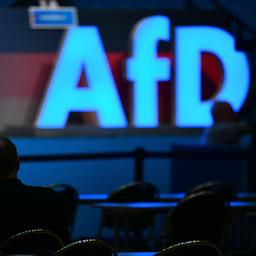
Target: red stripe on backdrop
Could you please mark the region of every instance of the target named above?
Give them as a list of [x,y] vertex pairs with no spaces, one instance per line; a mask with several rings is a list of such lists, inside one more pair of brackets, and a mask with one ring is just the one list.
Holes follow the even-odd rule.
[[0,97],[18,97],[16,98],[29,97],[27,98],[34,97],[39,98],[43,91],[47,82],[50,73],[54,62],[55,56],[54,54],[46,53],[35,53],[31,54],[23,53],[10,53],[6,54],[0,54],[0,75],[1,79],[0,92]]

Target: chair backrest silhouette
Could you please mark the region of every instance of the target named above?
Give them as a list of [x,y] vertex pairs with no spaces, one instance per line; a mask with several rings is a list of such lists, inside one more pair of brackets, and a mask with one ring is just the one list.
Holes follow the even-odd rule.
[[157,189],[153,184],[144,182],[132,182],[130,183],[122,186],[116,190],[109,194],[107,201],[110,202],[137,202],[154,201],[158,199],[159,197],[159,193]]
[[[101,222],[98,234],[101,238],[103,227],[111,228],[115,230],[115,244],[117,248],[119,247],[117,244],[120,237],[119,231],[124,231],[126,236],[125,239],[126,249],[128,249],[129,238],[129,234],[133,233],[137,240],[141,239],[141,233],[143,229],[148,228],[153,229],[155,214],[147,214],[140,212],[127,212],[118,214],[115,210],[107,209],[102,212]],[[159,191],[153,184],[141,182],[135,182],[122,186],[110,194],[107,200],[109,202],[120,202],[118,203],[127,202],[146,202],[155,201],[159,199]]]
[[91,256],[117,256],[117,254],[115,250],[109,245],[103,241],[102,240],[94,239],[90,239],[86,240],[82,240],[74,242],[62,248],[55,253],[54,256],[82,256],[86,255]]
[[221,248],[224,246],[224,241],[227,236],[229,212],[225,197],[217,193],[206,191],[208,192],[201,192],[190,195],[182,200],[177,206],[169,215],[166,227],[166,242],[165,246],[177,243],[194,240],[204,240],[209,241]]
[[219,193],[225,197],[229,201],[236,198],[237,196],[235,190],[228,185],[218,181],[211,181],[204,183],[200,184],[189,191],[187,195],[190,195],[195,193],[207,191]]
[[78,203],[78,194],[74,187],[71,186],[66,184],[54,184],[52,185],[46,186],[56,191],[59,197],[59,199],[63,208],[63,212],[64,212],[66,217],[67,225],[69,228],[70,234],[72,234],[76,218],[76,215]]
[[59,237],[50,231],[41,229],[35,229],[31,230],[28,230],[17,234],[7,239],[3,240],[0,244],[0,251],[6,254],[38,254],[50,252],[54,252],[63,247],[63,243]]
[[207,241],[200,240],[196,240],[194,241],[189,241],[181,243],[176,244],[164,249],[156,254],[154,255],[157,256],[220,256],[222,255],[221,251],[218,247],[211,243]]

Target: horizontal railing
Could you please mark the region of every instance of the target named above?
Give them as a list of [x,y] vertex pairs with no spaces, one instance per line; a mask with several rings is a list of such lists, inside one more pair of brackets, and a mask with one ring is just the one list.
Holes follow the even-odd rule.
[[255,151],[251,150],[232,150],[220,148],[201,147],[194,147],[189,146],[187,151],[185,145],[182,150],[174,150],[170,149],[170,151],[149,151],[142,148],[136,148],[132,151],[122,152],[109,152],[89,153],[69,154],[43,155],[21,156],[20,158],[21,162],[25,162],[66,161],[73,161],[96,160],[106,160],[128,158],[134,159],[135,170],[134,175],[134,181],[143,181],[143,177],[144,161],[149,158],[166,159],[195,159],[213,160],[215,159],[230,160],[234,159],[239,160],[243,160],[256,159],[256,155]]

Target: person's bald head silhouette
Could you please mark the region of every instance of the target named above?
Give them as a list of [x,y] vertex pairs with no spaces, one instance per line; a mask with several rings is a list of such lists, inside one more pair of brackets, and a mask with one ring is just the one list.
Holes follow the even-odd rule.
[[237,114],[233,109],[230,103],[229,103],[225,101],[216,101],[213,105],[211,111],[214,123],[236,123],[237,119]]
[[13,144],[11,140],[6,137],[0,137],[0,180],[2,180],[12,178],[17,178],[17,173],[19,169],[19,158],[17,152],[16,146]]

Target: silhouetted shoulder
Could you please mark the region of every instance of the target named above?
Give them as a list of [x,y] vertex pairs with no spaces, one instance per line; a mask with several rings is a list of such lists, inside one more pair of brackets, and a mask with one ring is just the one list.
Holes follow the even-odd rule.
[[26,185],[23,184],[23,185],[24,200],[32,201],[30,202],[34,205],[40,205],[40,207],[44,207],[44,206],[50,209],[55,208],[53,209],[59,211],[58,208],[61,207],[59,198],[57,192],[51,189],[43,187],[41,187]]
[[26,191],[33,194],[34,195],[36,195],[42,197],[46,197],[53,198],[57,197],[57,192],[54,191],[54,190],[44,187],[33,186],[27,185],[22,184],[23,186],[24,191]]

